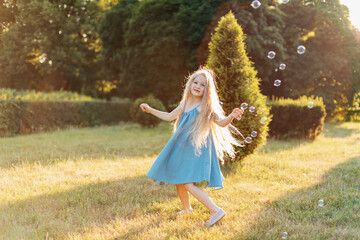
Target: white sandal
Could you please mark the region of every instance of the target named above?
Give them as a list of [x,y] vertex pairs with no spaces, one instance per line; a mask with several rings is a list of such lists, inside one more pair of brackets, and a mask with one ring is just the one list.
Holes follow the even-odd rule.
[[205,224],[206,226],[211,227],[217,222],[221,219],[226,215],[226,212],[224,210],[220,208],[214,215],[210,217],[210,218]]

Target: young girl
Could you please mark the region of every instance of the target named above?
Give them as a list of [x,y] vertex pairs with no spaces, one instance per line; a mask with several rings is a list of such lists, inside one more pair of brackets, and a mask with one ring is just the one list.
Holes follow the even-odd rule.
[[219,160],[223,162],[224,152],[233,158],[235,154],[233,145],[241,146],[241,143],[236,140],[232,135],[230,130],[238,131],[230,124],[233,119],[241,117],[243,110],[235,108],[230,115],[226,117],[219,100],[212,71],[203,67],[189,76],[179,106],[169,113],[157,110],[144,103],[140,105],[142,111],[149,113],[163,120],[168,121],[176,120],[174,127],[174,133],[169,141],[161,152],[149,171],[147,176],[160,184],[166,183],[175,184],[177,192],[184,209],[176,214],[182,214],[192,212],[189,200],[189,192],[209,210],[211,215],[209,220],[206,223],[207,226],[212,226],[226,214],[224,210],[216,205],[204,190],[194,184],[204,180],[208,183],[207,187],[214,187],[215,190],[222,189],[224,178],[220,169]]

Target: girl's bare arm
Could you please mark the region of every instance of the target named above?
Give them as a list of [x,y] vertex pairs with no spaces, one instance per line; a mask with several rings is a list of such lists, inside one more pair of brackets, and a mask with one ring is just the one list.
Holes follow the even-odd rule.
[[142,110],[143,111],[151,114],[163,120],[168,121],[172,121],[176,119],[180,114],[182,110],[183,106],[183,103],[180,103],[178,107],[177,107],[172,111],[170,113],[162,111],[152,108],[147,104],[146,103],[142,103],[140,106],[140,107]]
[[232,112],[231,114],[230,114],[226,117],[222,119],[219,119],[218,116],[214,116],[213,119],[213,121],[221,127],[225,127],[229,124],[231,123],[234,118],[240,118],[243,113],[243,110],[238,108],[235,108]]

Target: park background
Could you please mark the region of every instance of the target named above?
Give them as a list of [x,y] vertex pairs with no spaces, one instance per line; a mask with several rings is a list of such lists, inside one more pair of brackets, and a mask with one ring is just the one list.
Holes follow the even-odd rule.
[[[1,26],[0,39],[0,103],[1,165],[0,237],[8,239],[280,239],[286,231],[289,239],[355,239],[359,237],[360,174],[359,149],[360,73],[360,58],[359,31],[349,20],[349,9],[336,0],[292,1],[261,1],[260,8],[254,8],[251,1],[132,0],[115,2],[103,1],[91,1],[3,0],[0,9]],[[168,111],[172,110],[180,100],[185,77],[199,66],[207,63],[210,55],[209,44],[220,21],[231,10],[235,23],[241,25],[240,37],[245,44],[246,55],[240,56],[257,76],[249,79],[258,82],[258,87],[242,86],[234,89],[247,89],[234,103],[225,96],[226,89],[220,90],[220,97],[226,109],[233,105],[238,106],[252,94],[265,95],[268,121],[244,153],[234,163],[223,166],[227,189],[209,193],[230,212],[221,225],[206,230],[199,219],[208,217],[207,211],[193,199],[197,211],[195,215],[182,218],[174,217],[175,209],[181,208],[173,188],[156,186],[144,176],[171,134],[169,125],[140,114],[138,103],[143,100]],[[242,123],[236,123],[240,130],[250,135],[252,129],[244,129],[253,121],[245,116]],[[299,45],[307,47],[304,55],[296,52]],[[274,60],[267,57],[270,51],[277,52]],[[274,79],[282,79],[281,86],[274,86]],[[286,63],[286,70],[279,69],[280,63]],[[323,200],[326,205],[319,207],[318,200]],[[235,47],[232,41],[225,47]]]

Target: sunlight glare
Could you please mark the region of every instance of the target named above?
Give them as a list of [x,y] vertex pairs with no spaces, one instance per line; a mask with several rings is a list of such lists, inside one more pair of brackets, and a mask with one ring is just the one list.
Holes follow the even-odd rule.
[[358,29],[360,29],[360,16],[358,13],[360,10],[360,1],[358,0],[341,0],[341,4],[348,6],[349,10],[349,20],[351,21],[352,25],[356,27]]

